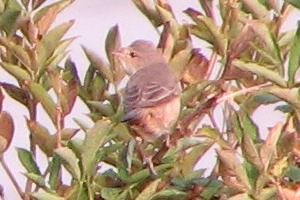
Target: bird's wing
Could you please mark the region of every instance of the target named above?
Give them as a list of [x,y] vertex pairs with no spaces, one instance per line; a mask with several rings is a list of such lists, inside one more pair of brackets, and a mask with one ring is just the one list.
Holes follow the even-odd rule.
[[150,82],[150,83],[141,89],[141,99],[139,103],[140,107],[149,107],[158,105],[167,101],[171,98],[178,95],[175,94],[176,85],[175,84],[173,88],[167,88],[164,84],[157,82]]
[[135,118],[139,118],[139,116],[141,113],[141,109],[144,108],[150,107],[157,106],[165,102],[166,102],[175,96],[178,96],[180,91],[179,86],[175,85],[174,88],[167,88],[157,82],[150,82],[149,84],[144,87],[140,87],[137,85],[135,85],[126,89],[126,93],[124,101],[125,107],[125,116],[122,121],[127,121]]
[[181,89],[178,81],[167,67],[166,65],[162,64],[156,64],[139,70],[136,74],[132,75],[126,87],[125,92],[124,100],[125,112],[125,118],[131,119],[135,118],[139,118],[142,109],[150,107],[157,106],[168,101],[174,97],[180,95]]

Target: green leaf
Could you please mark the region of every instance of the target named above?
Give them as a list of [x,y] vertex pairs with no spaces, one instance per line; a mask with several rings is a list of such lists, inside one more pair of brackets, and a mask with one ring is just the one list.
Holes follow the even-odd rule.
[[58,187],[60,183],[59,184],[60,178],[59,180],[60,176],[61,167],[60,160],[60,159],[55,153],[50,164],[49,174],[50,172],[49,179],[49,184],[51,189],[56,190]]
[[276,193],[277,192],[277,188],[273,187],[274,188],[265,188],[261,190],[263,191],[260,191],[259,195],[257,195],[256,199],[259,200],[268,200],[273,197]]
[[163,190],[159,192],[152,196],[149,200],[153,200],[166,199],[178,199],[183,200],[188,199],[189,195],[186,193],[185,192],[174,189],[167,189]]
[[289,168],[286,174],[287,177],[289,177],[293,183],[298,183],[300,180],[300,168],[292,165],[290,166],[289,167]]
[[[62,140],[68,141],[74,137],[78,132],[80,129],[76,129],[66,128],[62,130],[61,129],[61,134]],[[57,132],[56,135],[54,136],[57,136]]]
[[3,37],[0,37],[0,44],[1,44],[10,50],[10,51],[27,69],[31,69],[31,65],[30,58],[24,47],[20,45],[18,45],[13,42],[7,38]]
[[53,29],[38,43],[36,48],[38,59],[38,65],[42,68],[44,67],[46,60],[50,58],[54,52],[54,51],[60,43],[60,40],[74,23],[74,20],[71,20],[71,21],[64,23],[58,26]]
[[242,0],[243,4],[247,10],[248,11],[257,19],[259,19],[265,22],[271,21],[270,20],[270,14],[266,7],[263,5],[257,0]]
[[221,164],[226,170],[228,173],[228,171],[232,171],[237,178],[237,181],[244,186],[247,190],[247,191],[251,191],[252,187],[252,186],[249,179],[245,169],[238,159],[235,152],[233,150],[229,150],[221,149],[217,151],[217,152],[219,156]]
[[[273,57],[279,61],[281,61],[280,53],[279,50],[278,45],[274,36],[272,32],[268,26],[264,23],[258,20],[248,20],[247,23],[251,28],[251,29],[255,34],[257,38],[258,38],[260,42],[260,46],[268,52],[269,51]],[[281,73],[282,68],[280,68],[277,70]]]
[[110,29],[107,35],[105,42],[105,46],[106,54],[109,60],[111,67],[113,71],[114,80],[116,85],[118,85],[125,75],[125,73],[122,66],[120,62],[115,62],[114,55],[113,57],[112,52],[120,49],[121,47],[121,37],[119,31],[118,24]]
[[150,199],[152,195],[154,195],[157,189],[158,185],[161,181],[161,179],[156,179],[156,180],[148,182],[147,187],[144,188],[141,192],[135,199],[136,200],[146,200]]
[[31,196],[37,199],[38,200],[65,200],[65,198],[58,196],[54,194],[46,192],[44,193],[33,192],[35,193],[31,193]]
[[211,139],[215,142],[217,142],[220,146],[224,148],[229,148],[230,150],[230,145],[226,142],[220,137],[221,134],[216,130],[212,128],[207,126],[203,126],[202,128],[197,131],[194,135],[196,136],[205,137]]
[[152,2],[151,4],[148,0],[133,0],[133,2],[137,7],[148,19],[154,26],[154,27],[158,27],[159,26],[163,23],[161,18],[154,6]]
[[106,79],[110,82],[113,83],[113,75],[108,66],[102,59],[93,52],[92,51],[88,49],[83,46],[82,47],[87,57],[93,66],[101,73],[102,77]]
[[278,102],[279,101],[281,100],[279,98],[275,96],[270,94],[265,94],[265,93],[263,94],[259,94],[254,96],[253,99],[256,102],[261,105],[262,104],[273,104]]
[[103,96],[104,93],[106,88],[107,88],[107,86],[104,79],[99,75],[98,75],[96,76],[95,76],[92,82],[91,89],[90,87],[91,92],[91,96],[93,101],[98,101],[102,100]]
[[112,65],[114,64],[114,59],[111,53],[112,51],[117,50],[121,48],[121,37],[119,31],[119,29],[118,25],[116,25],[111,28],[110,29],[107,35],[105,42],[105,48],[106,54],[109,60]]
[[113,188],[103,187],[101,191],[101,197],[105,199],[115,199],[123,190],[120,188]]
[[183,156],[182,165],[181,164],[182,172],[183,176],[185,177],[192,173],[195,167],[198,162],[206,152],[214,143],[214,141],[210,139],[206,139],[200,144],[193,147],[192,148],[187,154]]
[[45,110],[51,119],[54,124],[56,124],[56,106],[53,100],[44,88],[40,84],[31,82],[29,84],[29,89],[32,94],[37,101],[41,103],[42,106]]
[[1,15],[0,20],[0,29],[4,31],[9,35],[13,34],[14,30],[15,32],[17,28],[17,21],[21,13],[22,12],[18,9],[7,8]]
[[260,159],[260,155],[258,150],[258,146],[256,146],[253,140],[248,134],[244,134],[242,143],[243,153],[246,159],[251,163],[261,172],[263,171],[263,166]]
[[288,66],[288,84],[290,87],[294,85],[295,76],[296,72],[299,68],[300,60],[300,22],[298,25],[298,28],[294,38],[290,52],[290,54]]
[[278,73],[266,68],[263,66],[256,63],[246,62],[241,60],[235,59],[232,63],[234,66],[244,71],[250,72],[259,76],[263,77],[268,80],[280,86],[285,87],[288,85],[286,83],[282,76]]
[[88,104],[92,106],[93,108],[97,109],[98,113],[99,111],[102,116],[111,116],[115,114],[115,113],[111,105],[112,104],[106,103],[105,103],[97,101],[88,101]]
[[173,12],[170,5],[166,2],[157,1],[156,8],[160,16],[163,23],[169,23],[170,28],[170,32],[174,37],[174,38],[178,39],[179,35],[179,30],[178,32],[179,27],[177,21]]
[[266,90],[266,91],[289,103],[293,105],[294,106],[299,109],[300,108],[299,93],[298,88],[285,88],[275,87],[271,87]]
[[36,174],[41,175],[40,171],[35,161],[31,152],[22,148],[17,148],[17,151],[19,159],[27,171],[27,172]]
[[93,128],[92,128],[87,132],[83,147],[82,149],[83,149],[81,157],[82,161],[83,169],[85,173],[86,174],[90,175],[94,174],[94,171],[97,164],[96,155],[100,148],[106,143],[109,138],[109,134],[111,131],[113,127],[113,125],[110,121],[106,120],[100,120],[95,124]]
[[183,49],[176,53],[170,61],[169,64],[170,67],[176,76],[177,77],[180,79],[185,68],[185,67],[188,63],[192,55],[191,52],[191,48],[190,44],[187,44],[184,49]]
[[198,83],[189,85],[188,87],[183,90],[181,97],[181,104],[182,106],[186,106],[190,101],[192,99],[197,95],[201,94],[202,91],[208,86],[213,83],[210,81],[205,81]]
[[18,80],[31,80],[31,76],[27,71],[23,69],[19,66],[4,62],[2,62],[0,63],[4,70],[6,71],[13,76]]
[[194,21],[195,21],[197,25],[186,25],[191,33],[193,35],[194,35],[199,38],[202,39],[207,42],[213,45],[214,37],[210,32],[210,31],[206,25],[205,24],[205,23],[197,19],[198,16],[202,16],[202,13],[191,8],[189,8],[183,12],[189,16]]
[[240,194],[234,195],[228,198],[228,200],[253,200],[253,198],[251,198],[247,193],[244,193]]
[[300,9],[300,2],[297,0],[284,0],[289,3],[295,7],[299,9]]
[[259,140],[258,139],[258,129],[256,125],[255,125],[253,121],[246,112],[242,112],[242,110],[239,115],[239,117],[240,123],[243,129],[244,134],[246,134],[250,136],[253,141]]
[[293,112],[293,107],[291,105],[287,104],[283,105],[280,105],[276,106],[274,110],[276,111],[276,110],[280,111],[284,113],[289,113]]
[[70,149],[66,147],[59,147],[61,148],[57,148],[54,152],[60,157],[61,161],[64,166],[71,174],[74,179],[79,180],[80,180],[81,176],[81,172],[79,166],[79,161],[74,152]]
[[44,187],[46,186],[45,181],[42,175],[40,175],[33,173],[24,173],[25,176],[32,181],[38,186],[40,187]]
[[[62,60],[67,54],[66,50],[67,48],[76,38],[68,38],[70,39],[66,39],[59,42],[54,50],[52,55],[47,61],[44,67],[49,66],[56,67]],[[43,68],[41,68],[40,71],[41,75],[43,72]]]
[[234,112],[232,116],[231,123],[232,121],[232,127],[234,132],[237,137],[237,138],[239,141],[240,143],[242,140],[243,136],[244,132],[243,134],[243,129],[241,123],[239,119],[238,113],[236,112]]
[[197,26],[193,29],[196,29],[196,33],[200,33],[200,38],[202,37],[212,44],[214,44],[214,47],[219,54],[221,55],[225,55],[226,53],[226,36],[221,32],[219,26],[215,25],[212,19],[208,17],[202,15],[202,14],[195,10],[190,8],[184,11],[187,14],[197,23]]

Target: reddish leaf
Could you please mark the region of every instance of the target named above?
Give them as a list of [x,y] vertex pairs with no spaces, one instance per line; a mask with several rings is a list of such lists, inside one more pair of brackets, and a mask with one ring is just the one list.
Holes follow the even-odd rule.
[[25,106],[29,106],[28,105],[30,99],[30,97],[29,93],[22,89],[12,84],[6,83],[1,83],[1,85],[9,96]]
[[32,2],[32,6],[34,10],[35,9],[42,5],[46,0],[33,0]]
[[4,111],[3,110],[0,114],[0,153],[4,153],[8,148],[9,147],[13,137],[14,133],[14,125],[13,120],[10,114]]
[[75,103],[78,92],[78,87],[77,82],[74,77],[73,79],[70,80],[67,85],[63,87],[63,92],[66,99],[66,105],[63,105],[63,112],[64,116],[68,115],[72,110],[73,107]]
[[276,147],[279,140],[282,134],[283,125],[282,123],[278,123],[278,124],[271,128],[269,132],[268,136],[266,140],[263,144],[260,149],[260,154],[262,163],[264,166],[264,170],[267,171],[272,161],[274,161],[275,158],[277,158],[277,152]]
[[37,122],[32,120],[28,120],[27,118],[27,125],[32,135],[33,141],[36,145],[37,144],[40,149],[48,156],[52,156],[56,142],[56,141],[52,135],[50,135],[49,131],[44,127]]
[[207,58],[199,52],[201,50],[199,49],[193,49],[192,51],[192,55],[191,59],[184,69],[186,69],[183,75],[183,81],[186,83],[192,84],[197,82],[199,81],[203,81],[208,69],[208,66],[209,62]]
[[172,35],[171,36],[170,27],[170,23],[166,22],[168,23],[164,23],[164,28],[162,33],[161,34],[160,40],[158,46],[159,50],[160,48],[162,52],[161,52],[162,54],[166,59],[168,61],[171,59],[173,51],[173,49],[175,41]]

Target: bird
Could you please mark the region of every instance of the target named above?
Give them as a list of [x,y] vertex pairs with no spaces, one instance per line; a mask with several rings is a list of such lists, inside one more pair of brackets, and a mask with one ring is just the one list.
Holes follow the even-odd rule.
[[180,111],[180,97],[182,90],[179,81],[170,68],[166,60],[152,42],[144,40],[136,40],[130,45],[113,52],[113,54],[123,67],[129,79],[126,85],[123,97],[124,111],[124,116],[121,122],[127,122],[134,133],[148,143],[152,143],[162,136],[166,137],[167,142],[172,129],[177,121]]

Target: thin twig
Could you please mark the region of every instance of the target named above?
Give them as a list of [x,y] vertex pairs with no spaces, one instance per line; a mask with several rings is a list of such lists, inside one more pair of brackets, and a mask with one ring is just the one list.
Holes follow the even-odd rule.
[[212,71],[216,61],[217,57],[217,53],[218,52],[214,51],[211,57],[209,62],[207,71],[205,75],[204,80],[208,80],[211,75]]
[[62,107],[60,101],[61,103],[62,95],[62,75],[63,71],[61,69],[59,76],[60,84],[59,82],[58,91],[58,102],[56,108],[56,117],[57,123],[56,121],[57,125],[56,123],[57,129],[57,147],[60,148],[62,144],[61,145],[62,136],[61,138],[62,124]]
[[231,99],[242,94],[244,94],[255,91],[259,90],[264,87],[269,86],[266,84],[264,85],[259,85],[255,86],[240,90],[236,92],[230,93],[221,97],[222,98],[218,98],[216,103],[220,103],[229,99]]
[[292,9],[291,5],[286,5],[286,6],[283,11],[282,15],[278,18],[278,22],[277,25],[278,23],[277,30],[277,34],[278,36],[281,31],[282,25],[284,22],[285,22],[291,11],[291,7]]
[[[29,108],[30,120],[35,121],[36,121],[37,109],[37,103],[35,101],[31,100],[29,102]],[[27,200],[31,199],[30,198],[29,192],[31,192],[32,186],[32,181],[29,179],[27,179],[25,189],[24,199]],[[33,141],[33,137],[31,132],[29,136],[30,142],[30,149],[34,158],[36,157],[36,145]]]
[[21,188],[18,184],[18,183],[14,177],[12,173],[4,160],[3,155],[0,155],[0,162],[3,167],[3,169],[4,169],[6,173],[9,177],[12,182],[18,193],[21,198],[22,200],[24,196],[24,195]]

